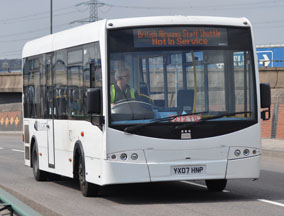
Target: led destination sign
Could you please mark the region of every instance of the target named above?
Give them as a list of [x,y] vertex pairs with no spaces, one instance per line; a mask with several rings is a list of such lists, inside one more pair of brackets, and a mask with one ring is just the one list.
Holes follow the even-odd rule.
[[153,47],[167,47],[190,46],[228,46],[227,34],[227,30],[225,28],[203,27],[163,27],[159,28],[151,28],[135,29],[133,30],[134,40],[134,48]]

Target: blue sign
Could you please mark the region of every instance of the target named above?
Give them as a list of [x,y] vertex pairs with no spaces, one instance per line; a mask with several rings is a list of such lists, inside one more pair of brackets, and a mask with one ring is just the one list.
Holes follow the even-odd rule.
[[284,47],[266,47],[262,48],[256,48],[257,52],[259,67],[284,67]]

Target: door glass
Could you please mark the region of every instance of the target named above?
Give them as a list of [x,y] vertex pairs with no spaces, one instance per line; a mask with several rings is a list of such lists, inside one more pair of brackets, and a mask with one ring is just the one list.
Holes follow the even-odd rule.
[[52,55],[47,55],[46,58],[45,70],[46,72],[46,81],[47,90],[46,92],[47,104],[48,110],[47,108],[48,114],[48,118],[51,119],[53,118],[53,94],[52,77]]

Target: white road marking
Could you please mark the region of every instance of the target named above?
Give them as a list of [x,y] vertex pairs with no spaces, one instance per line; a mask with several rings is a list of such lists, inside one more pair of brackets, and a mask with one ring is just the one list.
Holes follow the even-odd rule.
[[[282,207],[284,207],[284,204],[277,202],[272,201],[263,199],[257,199],[258,201],[267,203]],[[200,184],[186,181],[181,181],[181,182],[192,185],[204,188],[208,188],[204,185]],[[225,190],[223,190],[224,193],[228,193],[231,191]]]
[[258,201],[259,201],[271,204],[276,205],[282,207],[284,207],[284,204],[272,201],[263,199],[258,199]]
[[11,150],[15,152],[20,152],[24,153],[24,151],[23,150],[13,149]]
[[[208,189],[207,188],[207,186],[200,184],[186,181],[181,181],[181,182],[196,186],[204,188]],[[223,190],[223,192],[228,193],[231,191]]]

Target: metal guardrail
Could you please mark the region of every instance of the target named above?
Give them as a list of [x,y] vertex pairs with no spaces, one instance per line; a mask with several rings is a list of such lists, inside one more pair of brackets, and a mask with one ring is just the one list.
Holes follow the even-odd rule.
[[[10,194],[4,190],[0,188],[0,202],[1,200],[2,204],[0,204],[0,213],[1,215],[5,215],[10,214],[11,216],[15,215],[24,216],[40,216],[40,214],[19,200],[14,197]],[[2,214],[1,211],[5,212],[5,214]]]
[[7,204],[0,204],[0,214],[3,215],[8,215],[12,216],[14,215],[14,211],[11,205]]

